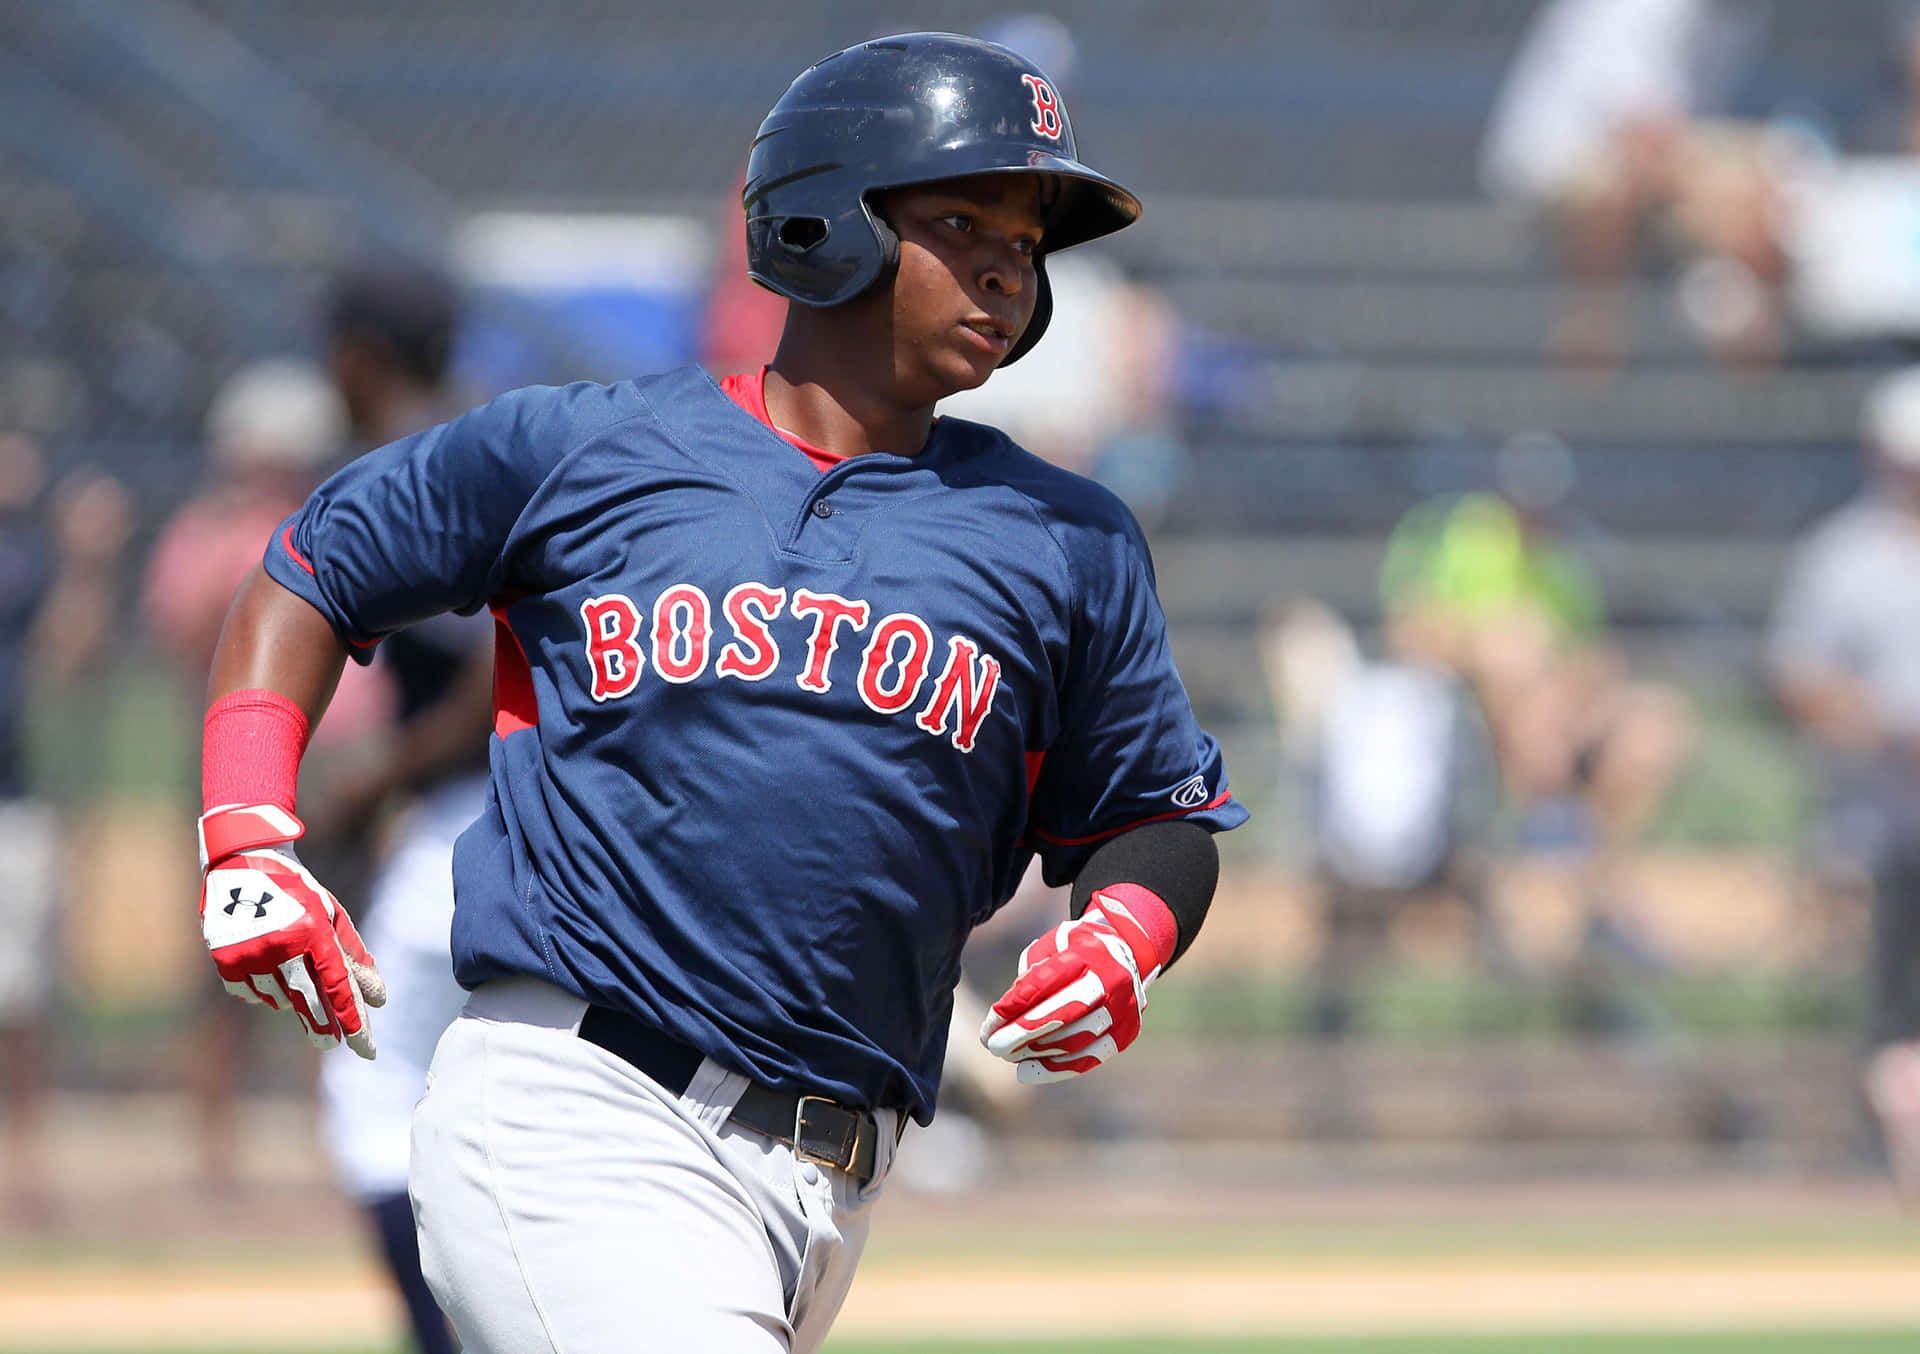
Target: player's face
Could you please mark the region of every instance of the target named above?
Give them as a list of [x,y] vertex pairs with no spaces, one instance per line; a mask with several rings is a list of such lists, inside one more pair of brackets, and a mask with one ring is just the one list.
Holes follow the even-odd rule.
[[937,398],[982,384],[1013,347],[1033,316],[1039,290],[1034,258],[1041,242],[1047,186],[1039,176],[1004,174],[954,180],[895,192],[881,208],[900,240],[898,272],[891,292],[896,377],[905,389],[938,389]]

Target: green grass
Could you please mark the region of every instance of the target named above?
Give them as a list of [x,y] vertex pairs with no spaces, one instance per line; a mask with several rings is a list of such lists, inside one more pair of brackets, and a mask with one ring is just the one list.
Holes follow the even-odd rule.
[[[1382,964],[1355,992],[1357,1033],[1365,1037],[1415,1043],[1459,1043],[1487,1037],[1565,1038],[1577,1022],[1569,994],[1545,979],[1504,979],[1477,972],[1433,972],[1408,964]],[[1616,995],[1663,1035],[1704,1038],[1844,1034],[1858,1028],[1862,1017],[1858,984],[1815,973],[1679,972],[1655,977],[1637,976],[1621,982]],[[1154,991],[1154,1014],[1142,1039],[1305,1037],[1310,993],[1306,980],[1297,974],[1212,973],[1204,983],[1170,981]]]

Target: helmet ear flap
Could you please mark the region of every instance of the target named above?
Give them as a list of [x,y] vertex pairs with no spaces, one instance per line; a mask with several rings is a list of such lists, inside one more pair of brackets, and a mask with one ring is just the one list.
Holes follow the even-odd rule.
[[1053,305],[1050,282],[1046,273],[1044,256],[1037,256],[1034,261],[1038,288],[1035,308],[1027,326],[1016,344],[998,365],[1003,368],[1017,361],[1035,346],[1043,335],[1050,321]]
[[863,198],[862,204],[878,245],[880,253],[879,266],[873,280],[863,292],[886,287],[890,285],[898,267],[899,255],[899,237],[881,213]]
[[863,199],[836,218],[817,214],[749,214],[746,225],[748,276],[775,293],[814,307],[838,306],[889,282],[897,266],[898,238]]

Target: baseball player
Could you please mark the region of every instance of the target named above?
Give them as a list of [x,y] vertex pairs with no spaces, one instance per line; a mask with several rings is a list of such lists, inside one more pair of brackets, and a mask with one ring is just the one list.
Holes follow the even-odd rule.
[[1195,936],[1218,875],[1212,833],[1242,823],[1214,740],[1197,726],[1172,662],[1144,542],[1112,495],[933,405],[1031,349],[1049,318],[1046,256],[1130,225],[1138,200],[1078,160],[1067,115],[1047,75],[1007,48],[946,34],[913,34],[862,43],[803,71],[768,115],[753,146],[744,196],[751,274],[792,302],[773,363],[721,387],[696,367],[624,383],[525,389],[363,457],[330,479],[274,535],[262,569],[239,591],[217,660],[205,730],[203,929],[217,967],[236,995],[294,1012],[314,1039],[373,1055],[367,1012],[385,989],[346,912],[296,857],[295,773],[303,737],[345,661],[433,612],[490,610],[499,621],[488,802],[455,850],[454,964],[470,1001],[440,1041],[413,1127],[410,1185],[427,1277],[469,1351],[816,1351],[845,1295],[903,1122],[931,1120],[961,945],[1039,854],[1051,881],[1073,881],[1072,915],[1028,947],[981,1035],[1029,1083],[1091,1071],[1136,1039],[1149,987]]
[[[484,810],[487,737],[491,724],[491,619],[443,614],[386,637],[377,651],[397,690],[397,721],[375,752],[338,769],[320,798],[321,822],[307,814],[312,837],[334,837],[331,857],[367,853],[367,825],[382,805],[405,801],[392,829],[390,846],[368,888],[364,938],[381,959],[392,997],[375,1020],[383,1054],[378,1060],[326,1059],[321,1076],[321,1135],[342,1184],[361,1204],[407,1310],[418,1354],[453,1354],[453,1339],[421,1273],[407,1182],[411,1111],[423,1092],[433,1048],[466,999],[452,972],[449,935],[454,903],[450,865],[456,838]],[[459,309],[452,283],[432,271],[391,262],[355,266],[335,282],[326,309],[330,369],[360,448],[382,445],[439,421],[447,415],[448,365]]]

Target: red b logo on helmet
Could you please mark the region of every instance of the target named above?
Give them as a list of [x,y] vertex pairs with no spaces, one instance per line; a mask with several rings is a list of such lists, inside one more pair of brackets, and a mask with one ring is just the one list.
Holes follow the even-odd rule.
[[1034,102],[1035,116],[1031,126],[1035,132],[1049,139],[1058,141],[1062,133],[1063,127],[1058,96],[1046,80],[1032,74],[1025,74],[1020,78],[1029,88]]

